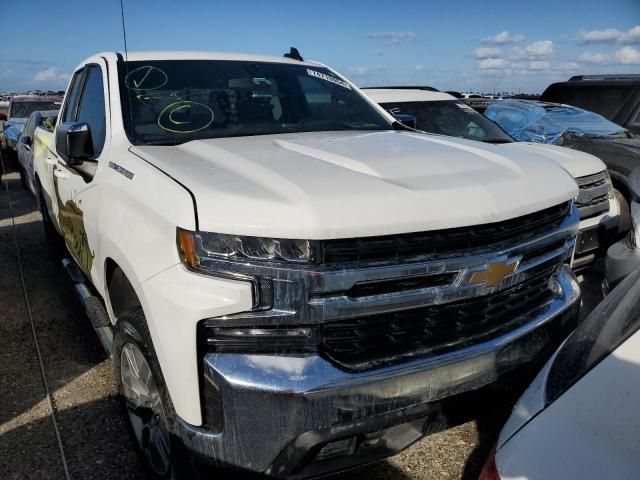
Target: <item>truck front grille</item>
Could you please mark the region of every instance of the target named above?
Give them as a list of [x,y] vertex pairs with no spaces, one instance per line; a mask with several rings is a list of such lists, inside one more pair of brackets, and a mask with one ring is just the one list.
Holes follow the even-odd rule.
[[606,172],[601,172],[593,175],[577,178],[576,180],[579,186],[579,195],[576,204],[581,220],[587,219],[601,215],[609,211],[609,196],[612,190],[611,184],[607,179]]
[[287,266],[220,261],[217,270],[256,278],[271,283],[272,308],[247,311],[200,321],[198,333],[199,342],[204,351],[223,353],[306,354],[318,352],[343,369],[362,370],[483,342],[532,321],[543,307],[554,300],[555,276],[570,259],[576,243],[578,211],[568,202],[523,217],[496,223],[448,230],[371,238],[332,240],[324,242],[324,263],[316,265]]
[[557,229],[569,213],[571,203],[564,203],[547,209],[509,220],[476,226],[400,235],[393,235],[352,239],[326,240],[323,244],[323,260],[325,264],[404,261],[436,255],[440,257],[450,255],[458,255],[462,252],[486,249],[498,249],[507,242],[511,244]]
[[332,361],[349,370],[363,370],[404,360],[410,357],[439,353],[485,341],[517,326],[516,323],[525,323],[533,312],[554,299],[548,283],[559,268],[546,266],[546,267],[527,280],[514,286],[492,294],[450,303],[423,308],[362,317],[346,321],[332,322],[322,326],[322,339],[321,352]]

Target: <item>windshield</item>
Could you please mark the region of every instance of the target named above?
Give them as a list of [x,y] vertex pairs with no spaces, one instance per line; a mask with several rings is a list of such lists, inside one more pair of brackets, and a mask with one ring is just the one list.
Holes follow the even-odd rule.
[[557,85],[551,85],[542,95],[541,100],[551,102],[562,103],[582,108],[599,114],[609,119],[613,119],[616,114],[622,108],[633,91],[634,86],[597,86],[591,85],[587,86]]
[[408,114],[416,117],[416,128],[426,132],[492,143],[504,143],[512,141],[511,137],[497,125],[472,108],[461,101],[453,100],[449,101],[424,101],[389,103],[384,103],[380,105],[394,115],[401,114]]
[[124,117],[132,142],[139,144],[178,144],[194,139],[320,131],[353,130],[387,130],[392,128],[392,124],[348,84],[326,68],[263,62],[203,60],[164,60],[160,61],[128,62],[120,67]]
[[11,104],[9,115],[8,114],[9,118],[25,118],[29,117],[32,112],[43,110],[53,110],[57,109],[61,106],[55,102],[46,101],[44,102],[16,102]]

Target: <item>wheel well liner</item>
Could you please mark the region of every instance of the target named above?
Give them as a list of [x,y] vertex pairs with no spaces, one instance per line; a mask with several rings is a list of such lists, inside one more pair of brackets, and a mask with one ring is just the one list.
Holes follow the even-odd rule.
[[116,319],[125,311],[141,306],[141,303],[131,283],[122,270],[112,259],[107,259],[105,271],[106,275],[106,282],[109,299],[113,314]]

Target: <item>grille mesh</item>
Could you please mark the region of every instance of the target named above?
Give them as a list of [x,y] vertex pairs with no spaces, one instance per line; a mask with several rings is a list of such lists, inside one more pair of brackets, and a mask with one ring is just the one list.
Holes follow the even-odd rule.
[[514,327],[513,323],[526,321],[529,314],[553,298],[548,281],[557,270],[557,266],[547,267],[540,269],[529,279],[512,287],[493,294],[451,303],[375,316],[361,317],[352,320],[327,323],[322,328],[322,351],[331,360],[350,370],[362,370],[403,360],[408,356],[418,356],[477,343]]
[[600,173],[576,179],[579,186],[579,195],[576,204],[581,220],[601,215],[609,211],[609,194],[611,191],[611,186],[607,179],[605,171]]
[[323,243],[323,261],[328,264],[339,263],[358,263],[390,261],[404,261],[434,255],[442,256],[463,254],[469,251],[492,248],[498,248],[502,245],[512,244],[556,229],[569,214],[570,203],[568,202],[544,210],[506,221],[486,224],[477,226],[418,233],[351,239],[328,240]]

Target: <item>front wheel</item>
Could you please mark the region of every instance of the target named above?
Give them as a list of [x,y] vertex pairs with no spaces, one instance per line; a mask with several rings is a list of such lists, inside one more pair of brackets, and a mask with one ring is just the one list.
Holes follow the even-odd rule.
[[133,308],[121,314],[116,325],[113,348],[114,375],[131,435],[138,447],[144,465],[150,477],[156,480],[202,480],[214,478],[228,478],[220,475],[221,470],[200,462],[193,457],[176,434],[179,419],[175,411],[162,374],[153,345],[144,313],[141,308]]
[[177,419],[157,361],[144,315],[141,309],[137,308],[123,313],[120,317],[115,332],[113,356],[114,362],[114,373],[132,436],[141,452],[144,465],[154,479],[177,479],[174,457],[177,443],[173,437],[172,431]]

